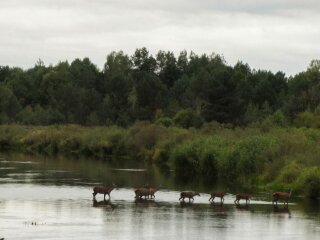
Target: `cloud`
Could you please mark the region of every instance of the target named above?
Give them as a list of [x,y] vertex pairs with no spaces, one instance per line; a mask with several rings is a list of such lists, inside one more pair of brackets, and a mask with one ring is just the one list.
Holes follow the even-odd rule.
[[313,0],[306,1],[296,0],[263,0],[259,1],[247,0],[204,0],[200,1],[188,0],[173,0],[169,1],[149,0],[97,0],[93,1],[83,0],[12,0],[3,2],[0,11],[0,65],[20,66],[25,68],[33,66],[39,57],[47,64],[67,59],[71,61],[75,58],[88,56],[94,62],[102,67],[108,53],[114,50],[123,50],[130,54],[138,47],[146,46],[153,53],[160,49],[171,50],[177,53],[184,49],[201,53],[222,53],[231,65],[240,60],[247,62],[254,68],[270,69],[274,71],[282,70],[289,74],[293,74],[306,69],[307,64],[314,58],[319,58],[320,52],[320,31],[317,25],[320,21],[320,2]]

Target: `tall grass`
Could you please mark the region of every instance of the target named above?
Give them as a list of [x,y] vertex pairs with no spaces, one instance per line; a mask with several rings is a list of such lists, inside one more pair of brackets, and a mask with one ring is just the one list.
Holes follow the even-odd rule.
[[177,177],[185,181],[201,178],[209,182],[216,181],[230,184],[240,184],[244,186],[258,187],[271,190],[283,190],[294,189],[294,193],[316,198],[320,196],[320,144],[320,130],[304,128],[271,128],[267,131],[262,127],[254,127],[243,129],[226,127],[217,123],[209,123],[198,129],[186,129],[170,126],[140,122],[126,129],[117,126],[103,127],[84,127],[76,125],[71,125],[40,127],[28,127],[16,125],[0,125],[0,149],[13,149],[19,151],[32,152],[53,155],[57,154],[87,156],[103,159],[107,161],[115,161],[119,162],[125,160],[144,162],[148,164],[156,164],[174,169]]

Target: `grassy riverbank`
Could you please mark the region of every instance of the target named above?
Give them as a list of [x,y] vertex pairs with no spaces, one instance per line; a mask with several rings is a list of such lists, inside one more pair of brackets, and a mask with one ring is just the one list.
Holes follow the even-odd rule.
[[168,128],[147,123],[137,123],[129,128],[111,127],[83,127],[75,125],[36,127],[13,125],[0,125],[0,150],[9,149],[19,151],[52,155],[58,154],[93,157],[110,161],[120,161],[124,159],[132,161],[141,161],[147,164],[156,164],[174,169],[177,177],[185,181],[196,178],[208,181],[217,181],[229,184],[240,184],[247,188],[262,188],[266,190],[285,190],[292,188],[295,193],[314,198],[320,197],[320,130],[303,128],[256,127],[231,129],[216,123],[205,124],[201,129],[185,129],[174,127]]

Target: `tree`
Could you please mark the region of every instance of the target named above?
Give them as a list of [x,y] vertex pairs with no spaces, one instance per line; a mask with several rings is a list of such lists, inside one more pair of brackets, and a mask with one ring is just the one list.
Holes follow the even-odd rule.
[[0,84],[0,123],[9,123],[13,121],[14,121],[15,118],[17,113],[20,111],[21,107],[16,97],[10,89],[4,86],[1,86]]

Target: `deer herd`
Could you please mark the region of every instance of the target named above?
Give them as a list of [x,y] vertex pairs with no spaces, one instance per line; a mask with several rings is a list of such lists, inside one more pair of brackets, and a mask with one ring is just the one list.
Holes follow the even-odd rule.
[[[134,190],[136,200],[147,199],[155,199],[155,194],[159,189],[152,187],[149,185],[145,185],[145,186],[138,188]],[[272,205],[276,204],[277,205],[279,200],[283,200],[284,204],[288,206],[288,202],[292,192],[291,190],[288,192],[274,192],[272,195],[273,199],[272,201]],[[110,201],[110,194],[112,190],[116,187],[114,183],[112,187],[99,186],[93,187],[93,195],[94,199],[97,194],[103,194],[105,200],[107,194]],[[200,196],[199,192],[187,191],[182,191],[180,195],[179,201],[185,202],[185,198],[189,199],[189,202],[194,201],[194,196]],[[252,197],[252,194],[248,193],[238,193],[234,202],[236,205],[240,205],[240,200],[246,200],[246,206]],[[220,198],[220,203],[223,204],[224,200],[225,192],[212,192],[210,195],[209,202],[214,203],[214,198]]]

